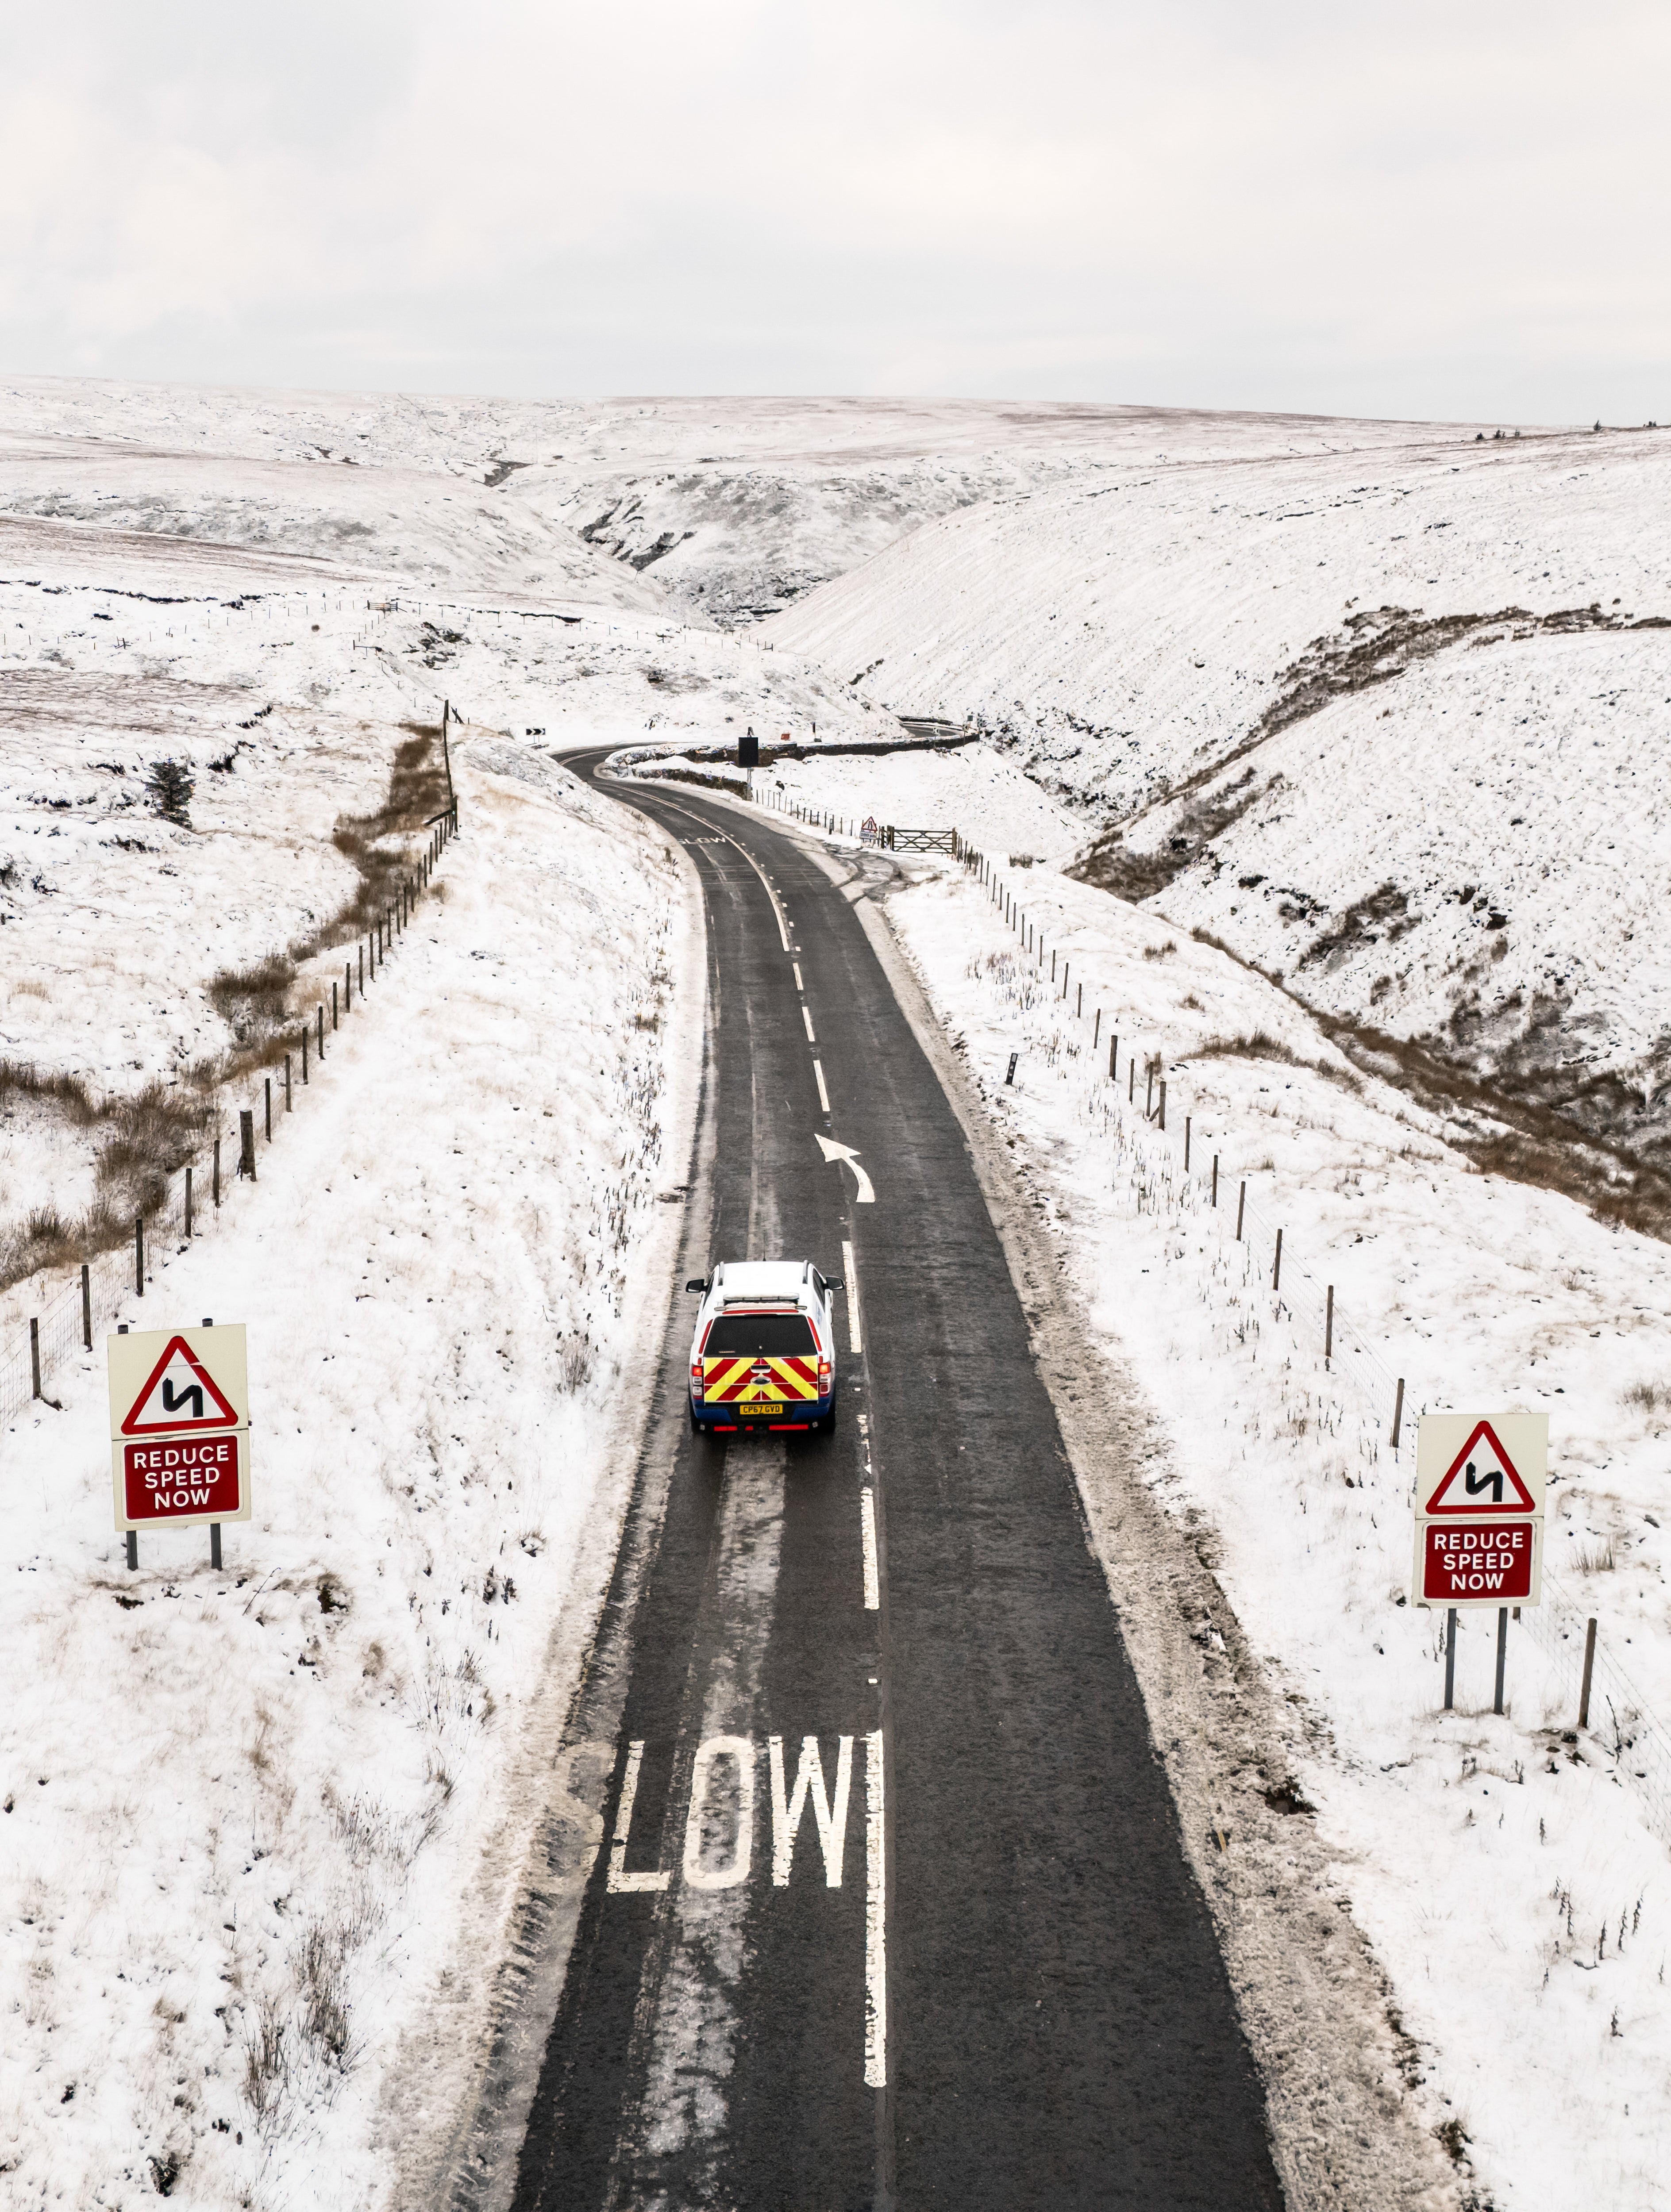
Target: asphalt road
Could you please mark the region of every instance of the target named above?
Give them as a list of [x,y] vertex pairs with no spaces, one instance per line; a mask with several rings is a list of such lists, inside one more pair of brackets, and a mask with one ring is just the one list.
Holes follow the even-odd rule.
[[[707,1111],[712,1150],[688,1249],[717,1258],[808,1258],[856,1285],[860,1348],[841,1299],[839,1425],[833,1438],[696,1439],[683,1395],[694,1299],[677,1299],[666,1344],[644,1349],[656,1394],[620,1559],[570,1735],[597,1735],[604,1821],[517,2170],[516,2212],[725,2207],[741,2212],[1112,2206],[1242,2212],[1280,2205],[1259,2092],[1044,1384],[960,1127],[849,902],[793,839],[690,790],[603,784],[688,845],[706,895],[713,1038]],[[854,1149],[875,1194],[863,1204],[853,1165],[822,1156],[820,1133]]]

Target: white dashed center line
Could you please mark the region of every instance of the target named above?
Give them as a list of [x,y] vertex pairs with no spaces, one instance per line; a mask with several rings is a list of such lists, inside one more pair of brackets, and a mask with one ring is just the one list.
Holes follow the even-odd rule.
[[887,2086],[886,1899],[883,1736],[880,1729],[866,1736],[867,1855],[867,1899],[865,2082],[868,2087],[881,2088]]
[[820,1062],[814,1058],[814,1066],[819,1096],[822,1110],[827,1115],[832,1111]]
[[880,1603],[874,1497],[872,1487],[866,1486],[861,1491],[861,1509],[864,1602],[865,1610],[878,1610]]
[[809,1042],[816,1042],[809,1009],[803,1005],[802,1011],[807,1036]]
[[[851,1355],[857,1356],[863,1351],[863,1345],[855,1256],[851,1243],[844,1240],[842,1244],[843,1268],[846,1295],[850,1341],[849,1350]],[[823,1087],[820,1075],[820,1086],[821,1095]]]

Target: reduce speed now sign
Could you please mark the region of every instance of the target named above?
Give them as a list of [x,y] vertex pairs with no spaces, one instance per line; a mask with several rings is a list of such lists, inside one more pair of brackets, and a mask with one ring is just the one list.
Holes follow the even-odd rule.
[[1540,1601],[1547,1442],[1547,1415],[1518,1413],[1479,1417],[1451,1414],[1423,1416],[1418,1431],[1414,1583],[1415,1603],[1442,1607],[1533,1606]]
[[113,1469],[116,1528],[127,1532],[165,1522],[179,1525],[247,1520],[251,1517],[246,1328],[236,1324],[113,1334],[107,1340]]

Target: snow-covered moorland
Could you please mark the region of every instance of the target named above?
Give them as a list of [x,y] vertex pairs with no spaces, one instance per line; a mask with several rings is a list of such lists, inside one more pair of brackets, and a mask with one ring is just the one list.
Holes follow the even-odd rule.
[[[1156,1487],[1217,1559],[1226,1600],[1297,1715],[1295,1772],[1408,2039],[1405,2087],[1455,2153],[1457,2204],[1653,2203],[1666,2071],[1655,1933],[1671,1900],[1633,1767],[1633,1724],[1570,1745],[1571,1681],[1544,1623],[1514,1638],[1509,1716],[1492,1718],[1484,1631],[1465,1632],[1457,1716],[1441,1720],[1430,1621],[1404,1606],[1409,1503],[1368,1357],[1318,1376],[1318,1285],[1419,1405],[1479,1393],[1555,1414],[1550,1564],[1652,1709],[1671,1714],[1663,1571],[1666,1248],[1536,1185],[1477,1172],[1497,1096],[1427,1103],[1365,1072],[1371,1024],[1591,1119],[1643,1219],[1658,1112],[1660,920],[1639,884],[1663,839],[1653,719],[1666,682],[1659,446],[1621,435],[1474,444],[1458,431],[1099,410],[813,402],[510,404],[32,383],[0,398],[0,1054],[108,1101],[196,1091],[222,1129],[255,1092],[225,977],[302,945],[278,1009],[289,1021],[328,988],[362,872],[353,823],[387,819],[396,761],[452,702],[461,830],[399,950],[245,1185],[188,1252],[156,1245],[140,1322],[210,1313],[252,1326],[257,1513],[211,1576],[202,1536],[147,1537],[132,1577],[111,1526],[101,1361],[68,1360],[0,1436],[11,1530],[0,1620],[13,1722],[0,1735],[0,2166],[19,2202],[125,2203],[157,2187],[210,2206],[375,2205],[448,2104],[445,2051],[467,2045],[520,1864],[536,1758],[614,1528],[629,1443],[608,1417],[608,1380],[670,1272],[703,984],[690,893],[662,842],[552,762],[561,744],[712,745],[742,732],[874,739],[905,713],[984,717],[985,739],[961,752],[782,761],[764,785],[846,815],[962,830],[998,860],[1104,1018],[1096,1054],[967,880],[930,865],[891,903],[896,927],[1036,1189],[1109,1358],[1134,1360],[1168,1439]],[[37,1214],[74,1219],[109,1190],[101,1132],[15,1085],[0,1096],[0,1374],[64,1267],[16,1273]],[[1289,1243],[1280,1311],[1177,1158],[1182,1115]],[[1171,1085],[1165,1139],[1099,1073],[1110,1026]],[[156,811],[154,763],[190,771],[189,827]],[[424,2112],[399,2093],[401,2048],[440,2068]],[[1285,978],[1281,988],[1187,933],[1192,923]],[[1058,872],[1079,848],[1101,889]]]
[[1048,787],[1082,809],[1089,878],[1221,939],[1319,1009],[1430,1053],[1490,1086],[1485,1119],[1512,1105],[1518,1140],[1543,1146],[1550,1116],[1595,1140],[1587,1180],[1644,1222],[1671,1222],[1666,1060],[1671,1048],[1671,925],[1650,885],[1671,818],[1664,750],[1653,741],[1671,700],[1671,558],[1661,522],[1671,489],[1671,434],[1647,429],[1485,441],[1458,434],[1373,454],[1231,458],[1072,487],[951,517],[921,530],[765,628],[779,647],[869,673],[863,688],[899,712],[980,720]]

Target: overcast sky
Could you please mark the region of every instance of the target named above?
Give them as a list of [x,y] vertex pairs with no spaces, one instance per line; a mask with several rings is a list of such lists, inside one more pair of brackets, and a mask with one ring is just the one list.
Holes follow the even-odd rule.
[[1668,251],[1671,9],[1663,0],[603,0],[443,7],[418,0],[303,0],[259,11],[216,0],[69,0],[26,9],[11,0],[0,68],[0,371],[524,394],[810,392],[1071,398],[1524,422],[1671,419],[1671,252]]

